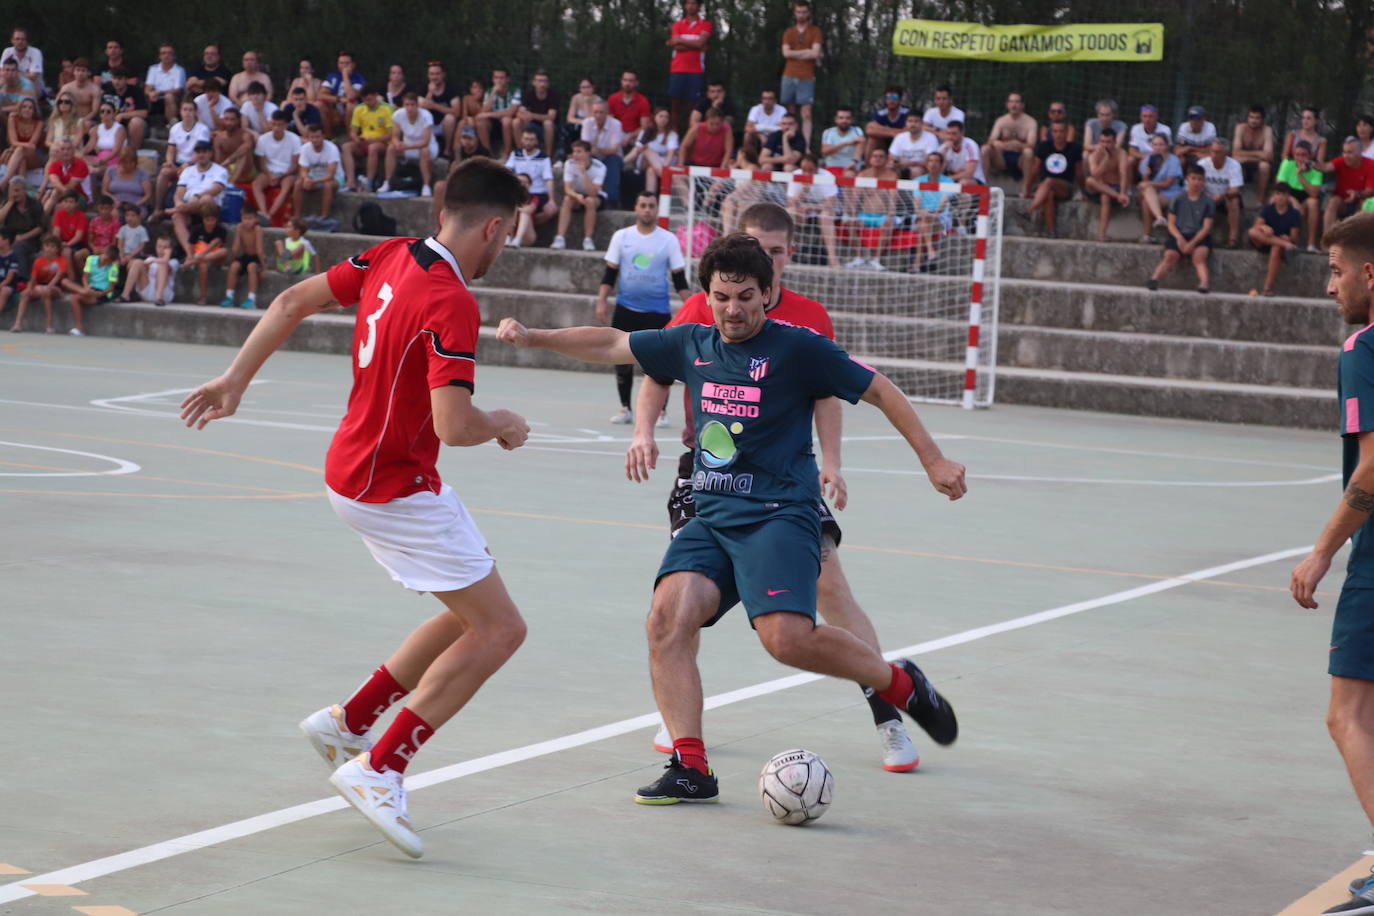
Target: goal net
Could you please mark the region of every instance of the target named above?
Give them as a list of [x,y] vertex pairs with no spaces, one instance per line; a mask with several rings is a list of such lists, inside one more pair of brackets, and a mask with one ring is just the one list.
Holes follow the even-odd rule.
[[987,408],[993,401],[1003,192],[986,186],[836,176],[825,170],[812,174],[719,169],[692,166],[667,168],[660,203],[660,223],[677,234],[688,262],[688,277],[696,285],[695,262],[711,239],[740,229],[740,215],[753,203],[769,201],[786,206],[796,222],[795,253],[783,280],[788,288],[821,302],[831,314],[838,343],[854,356],[889,376],[914,400]]

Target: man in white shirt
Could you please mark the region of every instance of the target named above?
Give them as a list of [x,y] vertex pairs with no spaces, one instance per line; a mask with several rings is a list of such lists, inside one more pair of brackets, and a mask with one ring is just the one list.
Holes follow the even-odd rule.
[[322,126],[319,122],[308,125],[306,132],[306,140],[298,154],[298,170],[294,193],[295,211],[298,216],[304,216],[304,192],[317,189],[321,190],[321,205],[320,218],[327,218],[330,211],[334,194],[338,190],[342,158],[339,148],[332,141],[325,139]]
[[560,210],[557,234],[550,247],[554,249],[566,249],[565,235],[575,210],[582,210],[584,214],[584,236],[582,244],[583,250],[596,251],[594,239],[597,213],[606,198],[602,185],[606,178],[606,166],[592,157],[591,145],[585,140],[573,141],[571,156],[565,164],[563,173],[564,197]]
[[623,163],[621,152],[625,138],[623,126],[618,119],[609,117],[609,108],[606,102],[598,101],[592,105],[592,115],[583,122],[581,139],[589,145],[593,157],[605,167],[604,192],[612,203],[618,203],[620,179]]
[[1205,111],[1203,107],[1194,105],[1187,110],[1187,120],[1179,125],[1175,138],[1175,152],[1184,166],[1206,156],[1213,140],[1217,139],[1217,130],[1213,123],[1205,119]]
[[211,78],[205,81],[204,90],[194,101],[196,105],[199,119],[202,124],[213,133],[223,127],[222,120],[225,111],[234,107],[228,98],[222,94],[223,84],[216,78]]
[[176,62],[176,54],[174,46],[169,43],[163,43],[158,50],[159,61],[149,67],[144,82],[144,91],[152,113],[161,104],[166,124],[171,125],[176,122],[186,82],[186,74],[184,68]]
[[178,181],[171,212],[174,232],[183,251],[190,252],[189,226],[192,220],[196,219],[207,204],[220,205],[224,191],[230,184],[229,174],[224,167],[212,161],[213,146],[210,142],[198,141],[194,148],[192,165],[183,170]]
[[1243,170],[1239,162],[1230,156],[1230,144],[1224,139],[1214,138],[1209,145],[1209,155],[1198,160],[1204,171],[1205,193],[1215,202],[1218,213],[1224,210],[1227,214],[1228,236],[1228,247],[1237,247],[1241,226],[1241,192],[1244,182]]
[[161,214],[168,189],[173,186],[184,167],[192,161],[195,147],[199,142],[211,142],[211,133],[198,119],[198,114],[194,102],[185,99],[180,106],[181,119],[172,124],[169,130],[165,158],[157,177],[153,209],[155,214]]
[[272,115],[279,109],[276,104],[268,100],[268,91],[264,85],[256,81],[251,83],[244,94],[244,99],[240,111],[245,126],[256,134],[261,134],[271,130]]
[[[259,171],[252,184],[253,195],[259,211],[269,224],[274,223],[278,214],[293,194],[302,142],[299,136],[287,130],[288,117],[284,111],[273,112],[269,132],[259,135],[254,146]],[[269,208],[268,197],[269,188],[279,188],[278,193]]]
[[772,90],[764,90],[761,94],[759,103],[751,108],[747,117],[744,134],[746,138],[752,133],[759,133],[762,140],[766,141],[770,135],[780,129],[782,116],[786,113],[786,109],[777,103],[777,93]]
[[43,78],[44,61],[42,51],[28,45],[28,32],[23,28],[15,28],[12,33],[11,46],[0,52],[0,63],[6,60],[14,59],[18,64],[20,75],[32,80],[40,95],[47,93]]
[[938,151],[941,145],[934,131],[926,129],[923,117],[913,112],[907,115],[905,131],[893,138],[889,150],[892,165],[908,179],[926,175],[926,159],[930,153]]
[[1140,161],[1149,157],[1152,153],[1151,140],[1156,133],[1162,134],[1172,146],[1172,132],[1168,125],[1160,123],[1156,107],[1147,103],[1140,108],[1140,122],[1132,126],[1129,133],[1128,150],[1133,170],[1137,168]]
[[[532,207],[529,212],[535,226],[556,217],[560,209],[552,198],[552,186],[554,177],[550,158],[541,147],[539,133],[528,126],[522,130],[518,139],[519,148],[513,151],[506,161],[506,166],[517,174],[526,176],[530,182],[530,195]],[[517,247],[522,233],[518,231],[507,244]],[[525,217],[522,211],[520,218]]]
[[402,107],[393,116],[392,137],[386,148],[384,163],[384,181],[378,193],[385,193],[391,190],[390,181],[401,158],[407,161],[418,161],[422,180],[421,197],[432,197],[432,161],[438,155],[439,145],[435,136],[434,119],[430,111],[420,108],[418,94],[407,90],[402,96]]
[[945,127],[947,139],[939,150],[944,156],[946,173],[954,181],[963,184],[970,183],[985,184],[986,180],[980,157],[980,150],[977,143],[964,135],[964,126],[961,121],[952,120]]
[[865,137],[865,132],[854,124],[854,110],[848,106],[839,106],[834,113],[834,125],[823,132],[821,140],[821,154],[825,166],[829,168],[839,167],[854,171],[862,159]]
[[952,100],[952,92],[948,84],[936,88],[934,95],[935,104],[924,112],[923,119],[927,128],[935,132],[937,137],[943,140],[949,140],[947,130],[951,122],[957,121],[962,124],[966,121],[964,112],[953,105]]

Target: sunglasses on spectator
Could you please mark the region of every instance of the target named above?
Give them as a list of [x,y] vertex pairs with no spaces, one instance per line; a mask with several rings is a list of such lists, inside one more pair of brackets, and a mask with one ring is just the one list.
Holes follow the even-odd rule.
[[59,99],[58,104],[60,105],[65,104],[69,105],[73,104],[73,100],[65,98]]

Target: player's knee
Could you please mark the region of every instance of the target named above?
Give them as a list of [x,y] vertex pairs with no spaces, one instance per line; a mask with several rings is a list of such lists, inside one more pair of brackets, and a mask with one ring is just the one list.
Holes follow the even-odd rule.
[[810,629],[791,626],[759,628],[760,638],[765,648],[774,659],[783,664],[792,667],[805,667],[809,654],[806,647],[805,638]]
[[525,640],[527,635],[527,625],[523,618],[517,613],[513,613],[508,620],[503,620],[494,633],[494,646],[508,657],[513,655],[518,650]]

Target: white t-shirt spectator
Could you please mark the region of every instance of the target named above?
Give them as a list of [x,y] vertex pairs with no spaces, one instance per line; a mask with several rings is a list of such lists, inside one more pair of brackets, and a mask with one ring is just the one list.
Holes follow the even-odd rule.
[[833,174],[825,171],[817,171],[811,183],[789,182],[788,196],[791,200],[806,204],[824,204],[828,201],[833,201],[838,197],[839,189]]
[[1180,124],[1176,133],[1176,143],[1196,147],[1206,147],[1217,137],[1216,127],[1212,122],[1204,120],[1200,131],[1194,132],[1189,121],[1185,121]]
[[[1137,123],[1130,128],[1128,142],[1130,147],[1147,156],[1152,152],[1150,140],[1153,134],[1146,133],[1146,129],[1142,123]],[[1154,132],[1161,134],[1167,139],[1172,147],[1172,131],[1167,125],[1161,122],[1156,125]]]
[[549,195],[549,186],[554,180],[551,161],[542,149],[531,151],[519,149],[512,152],[506,162],[506,167],[518,174],[523,174],[529,177],[531,182],[530,193],[538,195]]
[[[588,194],[592,191],[590,185],[594,184],[599,188],[604,187],[606,171],[605,165],[598,160],[592,159],[585,172],[575,161],[571,159],[565,162],[563,176],[565,186],[580,194]],[[605,196],[604,189],[600,195]]]
[[245,126],[257,133],[264,133],[271,130],[271,115],[278,110],[278,106],[270,101],[264,101],[261,112],[246,100],[239,110]]
[[292,158],[299,154],[303,145],[299,136],[287,130],[279,141],[270,132],[261,134],[256,141],[255,153],[264,158],[268,172],[278,175],[286,174],[293,171]]
[[595,117],[590,117],[584,120],[581,133],[581,139],[591,145],[594,156],[598,155],[597,150],[613,148],[619,151],[624,139],[624,130],[619,120],[608,115],[603,126],[598,127]]
[[1224,194],[1230,189],[1241,189],[1244,183],[1243,170],[1238,161],[1228,156],[1220,168],[1216,167],[1211,156],[1204,156],[1197,160],[1204,170],[1205,176],[1205,185],[1207,193],[1214,196]]
[[221,94],[212,112],[207,93],[203,93],[194,99],[200,122],[208,129],[212,131],[216,130],[216,119],[223,116],[223,112],[234,105],[226,95]]
[[298,164],[307,170],[307,176],[314,180],[324,179],[328,173],[330,164],[335,165],[334,178],[339,179],[342,160],[340,150],[334,142],[326,139],[322,141],[322,148],[317,152],[312,144],[307,142],[302,144],[299,153]]
[[970,160],[979,164],[973,174],[973,178],[976,183],[985,183],[986,179],[980,159],[980,149],[978,144],[969,137],[964,137],[961,148],[956,150],[949,142],[945,143],[941,148],[946,160],[946,172],[951,175],[955,174],[961,170]]
[[967,125],[964,112],[952,104],[947,115],[942,115],[937,107],[932,106],[924,112],[923,119],[928,129],[943,131],[951,121],[959,121]]
[[190,162],[196,142],[202,141],[211,142],[211,132],[206,126],[198,121],[188,130],[184,127],[183,122],[178,121],[169,130],[168,141],[169,145],[175,148],[175,161],[179,166]]
[[38,85],[42,85],[44,64],[42,52],[33,46],[28,47],[23,58],[19,58],[18,52],[11,46],[5,48],[0,54],[0,64],[14,58],[18,63],[20,75],[31,78],[36,80]]
[[661,133],[658,134],[646,144],[643,140],[644,133],[640,134],[640,139],[636,144],[637,149],[646,147],[654,152],[662,163],[666,163],[672,155],[680,146],[680,141],[678,135],[675,131],[670,130],[666,135]]
[[220,186],[220,191],[213,200],[217,205],[222,203],[223,191],[230,186],[229,174],[223,166],[212,161],[204,172],[194,165],[183,170],[177,185],[187,188],[182,200],[189,199],[206,192],[217,182]]
[[174,64],[170,70],[164,70],[159,62],[149,66],[145,79],[145,85],[147,89],[161,92],[184,89],[186,81],[186,74],[184,68],[178,64]]
[[[822,147],[842,143],[856,139],[862,139],[864,135],[864,130],[854,124],[847,131],[842,133],[838,127],[832,126],[828,128],[823,132],[821,140]],[[844,147],[841,151],[822,157],[823,166],[847,168],[856,163],[859,157],[860,146],[851,145]]]
[[666,229],[656,227],[648,234],[641,233],[637,227],[632,225],[616,231],[611,238],[605,257],[607,263],[620,269],[617,285],[616,300],[617,304],[636,311],[666,314],[670,312],[669,272],[685,269],[684,258],[676,236]]
[[753,106],[748,113],[747,120],[753,123],[761,136],[765,139],[773,133],[780,129],[780,123],[782,118],[787,112],[785,107],[779,104],[775,104],[771,113],[765,111],[763,104],[759,103]]
[[909,131],[905,131],[893,138],[888,152],[892,158],[908,161],[917,161],[923,163],[925,158],[929,153],[939,151],[941,144],[933,131],[928,129],[922,131],[920,136],[913,139]]
[[[425,109],[417,108],[417,119],[412,124],[404,108],[400,108],[393,112],[393,123],[400,131],[403,143],[410,144],[419,143],[422,139],[426,128],[432,128],[429,143],[429,152],[432,157],[437,156],[439,149],[438,142],[433,130],[434,121],[432,113]],[[406,159],[418,159],[419,149],[406,150]]]

